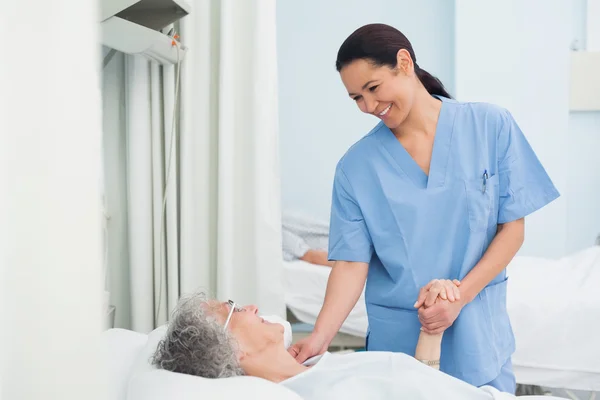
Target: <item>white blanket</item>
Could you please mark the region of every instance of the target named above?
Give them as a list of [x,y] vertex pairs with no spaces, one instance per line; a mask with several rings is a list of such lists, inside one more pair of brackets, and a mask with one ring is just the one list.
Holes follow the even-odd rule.
[[[298,393],[305,400],[337,399],[354,400],[377,399],[425,399],[466,400],[517,399],[512,395],[500,392],[490,387],[477,388],[425,365],[411,357],[400,353],[376,352],[360,352],[351,354],[335,354],[325,353],[311,369],[280,384]],[[547,400],[553,397],[542,397]]]

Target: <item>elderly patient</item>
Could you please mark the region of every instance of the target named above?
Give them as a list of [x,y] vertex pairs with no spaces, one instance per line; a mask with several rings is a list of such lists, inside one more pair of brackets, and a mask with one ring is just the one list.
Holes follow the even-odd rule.
[[359,352],[351,354],[332,354],[327,352],[315,359],[299,364],[284,346],[284,327],[280,324],[268,322],[259,316],[257,308],[253,306],[240,307],[232,302],[219,302],[207,299],[203,294],[196,294],[181,300],[174,314],[165,337],[159,345],[153,359],[155,366],[166,370],[209,378],[220,378],[247,375],[263,378],[290,388],[306,399],[342,398],[346,399],[411,398],[476,399],[513,398],[492,388],[477,388],[428,366],[435,363],[426,363],[416,360],[439,360],[442,336],[421,332],[415,358],[400,353],[380,352]]

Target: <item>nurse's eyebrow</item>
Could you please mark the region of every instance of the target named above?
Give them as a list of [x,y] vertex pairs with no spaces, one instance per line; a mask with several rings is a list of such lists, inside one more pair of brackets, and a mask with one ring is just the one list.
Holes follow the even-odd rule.
[[[375,82],[377,80],[371,80],[367,82],[362,86],[361,90],[362,89],[363,90],[367,88],[370,84]],[[356,96],[356,94],[354,93],[349,93],[349,96]]]

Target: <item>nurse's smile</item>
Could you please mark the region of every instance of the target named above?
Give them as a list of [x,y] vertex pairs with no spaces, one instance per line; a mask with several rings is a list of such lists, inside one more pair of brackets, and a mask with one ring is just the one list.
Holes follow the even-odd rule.
[[387,119],[389,117],[390,113],[390,109],[392,108],[393,104],[389,104],[388,106],[383,109],[384,110],[376,114],[377,116],[383,120]]

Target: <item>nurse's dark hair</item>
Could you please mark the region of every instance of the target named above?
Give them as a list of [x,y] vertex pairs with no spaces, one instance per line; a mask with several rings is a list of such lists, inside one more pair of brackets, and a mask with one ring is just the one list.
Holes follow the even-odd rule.
[[415,54],[411,44],[407,37],[397,29],[385,24],[370,24],[361,27],[352,33],[343,43],[338,51],[336,63],[336,68],[338,72],[355,60],[364,59],[376,66],[388,66],[393,69],[397,67],[397,54],[399,50],[406,49],[409,53],[413,61],[416,74],[423,85],[430,94],[450,98],[451,97],[440,80],[418,66]]

